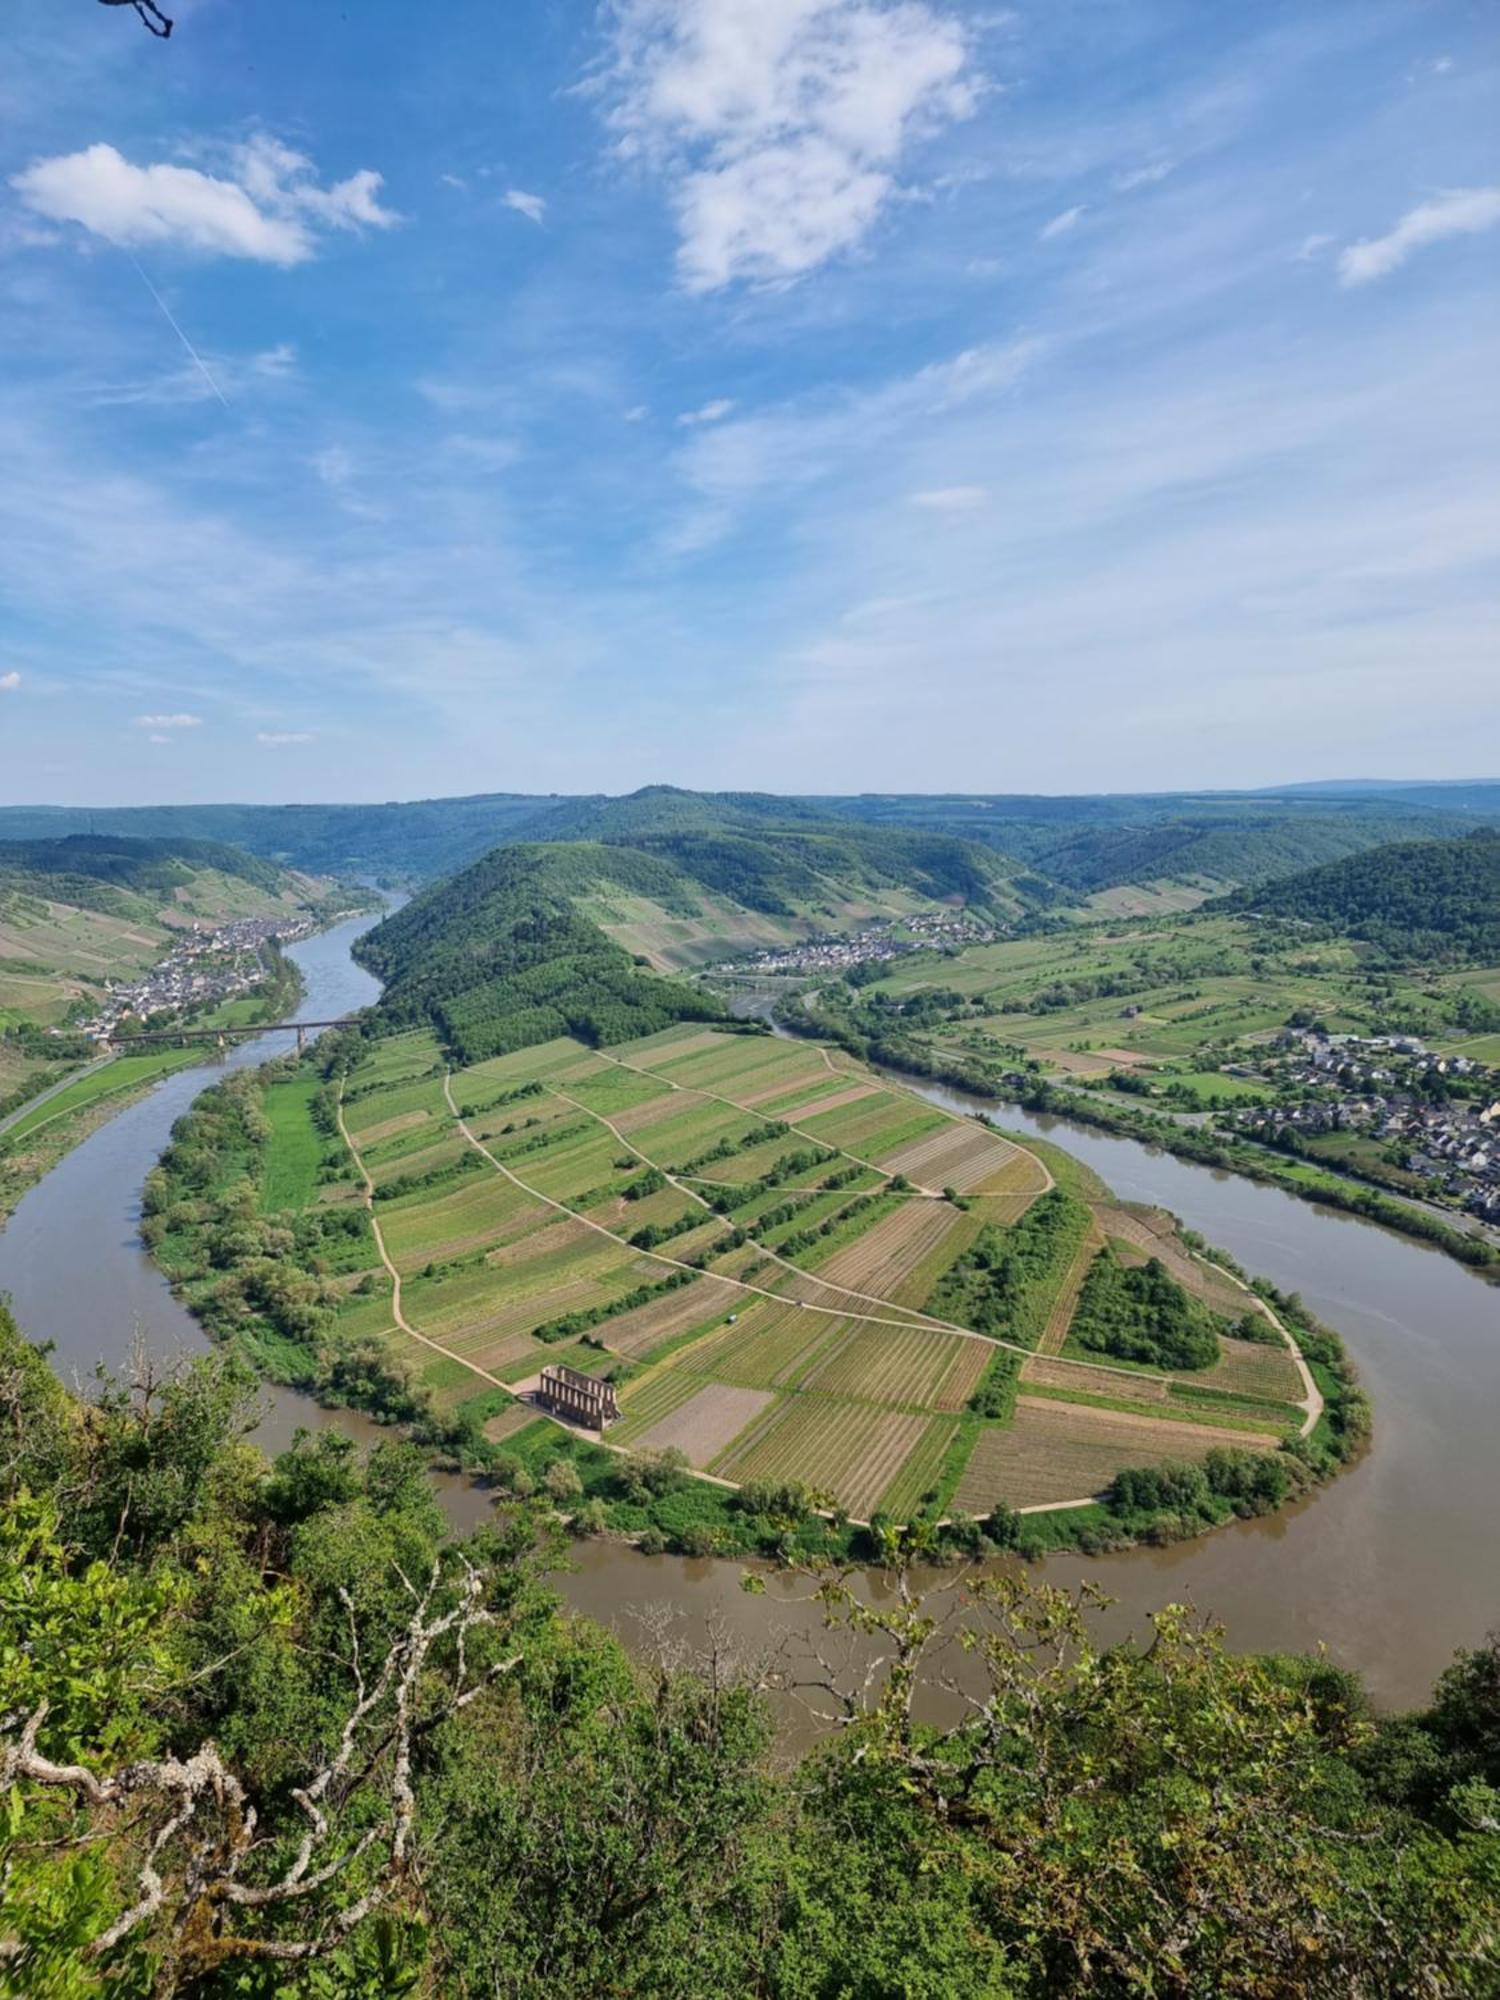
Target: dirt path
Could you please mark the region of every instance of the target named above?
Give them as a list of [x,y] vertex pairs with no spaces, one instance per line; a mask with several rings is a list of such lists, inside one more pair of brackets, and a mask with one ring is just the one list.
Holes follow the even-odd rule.
[[1192,1280],[1200,1270],[1243,1300],[1247,1308],[1262,1315],[1276,1331],[1292,1356],[1304,1393],[1299,1405],[1306,1414],[1299,1435],[1308,1436],[1323,1414],[1324,1399],[1292,1333],[1264,1299],[1234,1273],[1181,1243],[1174,1233],[1163,1236],[1141,1218],[1114,1204],[1095,1205],[1096,1215],[1104,1208],[1101,1225],[1157,1259],[1175,1276],[1191,1288]]
[[[496,1171],[531,1198],[632,1253],[678,1270],[698,1271],[698,1267],[655,1250],[643,1252],[618,1233],[574,1211],[524,1181],[490,1152],[464,1121],[452,1096],[450,1072],[444,1079],[444,1094],[460,1132]],[[786,1295],[724,1273],[709,1274],[745,1293],[785,1306],[791,1303],[806,1311],[909,1331],[913,1330],[913,1318],[898,1319],[851,1310],[846,1307],[789,1299]],[[928,1328],[1028,1356],[1033,1350],[932,1316],[916,1315]],[[788,1271],[848,1297],[890,1307],[891,1301],[853,1292],[817,1279],[816,1273],[807,1272],[785,1260],[779,1260]]]
[[458,1362],[484,1381],[513,1393],[505,1383],[469,1358],[453,1351],[418,1330],[404,1315],[402,1300],[402,1280],[398,1270],[388,1253],[376,1211],[373,1181],[348,1131],[344,1117],[341,1080],[336,1112],[338,1128],[362,1181],[362,1201],[370,1217],[372,1233],[381,1261],[392,1281],[392,1318],[401,1332],[445,1358]]
[[[901,1307],[888,1298],[862,1292],[826,1279],[819,1278],[816,1272],[807,1271],[768,1246],[756,1245],[762,1256],[787,1271],[842,1297],[912,1315],[911,1320],[899,1323],[920,1325],[932,1330],[949,1331],[976,1338],[972,1331],[920,1310]],[[708,1201],[692,1186],[641,1150],[607,1118],[553,1085],[551,1094],[605,1126],[619,1143],[646,1166],[662,1174],[672,1186],[704,1209],[706,1219],[721,1219]],[[815,1310],[829,1310],[824,1308],[809,1307]],[[865,1317],[856,1313],[851,1317]]]

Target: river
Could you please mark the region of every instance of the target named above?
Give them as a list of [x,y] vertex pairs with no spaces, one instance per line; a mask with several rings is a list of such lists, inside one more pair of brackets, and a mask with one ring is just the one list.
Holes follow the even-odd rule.
[[[1118,1601],[1102,1623],[1111,1634],[1139,1628],[1153,1606],[1183,1600],[1224,1620],[1232,1644],[1254,1650],[1309,1650],[1325,1642],[1335,1662],[1358,1668],[1382,1705],[1418,1703],[1457,1647],[1475,1644],[1500,1617],[1500,1294],[1440,1254],[1357,1219],[1310,1207],[1281,1192],[1061,1121],[1007,1110],[997,1122],[1057,1141],[1097,1170],[1122,1198],[1159,1204],[1309,1305],[1343,1335],[1375,1403],[1375,1440],[1365,1459],[1331,1486],[1274,1520],[1234,1525],[1190,1544],[1099,1559],[1052,1557],[1042,1568],[1051,1582],[1093,1578]],[[53,1362],[66,1379],[86,1380],[98,1362],[121,1367],[137,1334],[163,1356],[203,1350],[206,1340],[143,1251],[138,1236],[142,1184],[182,1111],[225,1064],[218,1061],[175,1073],[68,1155],[20,1204],[0,1239],[0,1283],[27,1334],[54,1342]],[[715,1626],[747,1652],[817,1624],[801,1582],[772,1574],[764,1597],[743,1594],[737,1564],[638,1556],[605,1543],[586,1543],[561,1587],[571,1603],[637,1640],[643,1610],[674,1614],[689,1644]],[[366,915],[290,948],[306,982],[300,1017],[326,1019],[370,1003],[378,986],[350,957],[351,943],[376,920]],[[336,1423],[367,1439],[375,1428],[353,1413],[329,1412],[293,1391],[270,1389],[259,1439],[276,1450],[297,1426]],[[488,1506],[483,1491],[456,1479],[439,1481],[444,1505],[457,1526],[471,1525]],[[285,1034],[256,1037],[226,1058],[232,1067],[266,1060],[291,1042]],[[957,1111],[994,1108],[950,1089],[902,1082]]]

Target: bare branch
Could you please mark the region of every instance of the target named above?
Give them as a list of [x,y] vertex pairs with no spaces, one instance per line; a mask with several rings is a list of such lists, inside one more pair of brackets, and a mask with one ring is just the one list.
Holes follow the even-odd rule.
[[[520,1661],[518,1653],[502,1658],[474,1677],[467,1654],[472,1633],[500,1622],[483,1604],[483,1579],[461,1554],[459,1576],[450,1577],[440,1556],[420,1592],[403,1578],[415,1601],[410,1618],[369,1682],[366,1677],[352,1603],[345,1594],[351,1637],[350,1671],[356,1696],[332,1755],[293,1796],[307,1823],[290,1861],[273,1881],[243,1882],[239,1874],[255,1846],[257,1812],[211,1742],[186,1759],[143,1760],[102,1776],[79,1764],[59,1764],[37,1749],[48,1706],[39,1704],[12,1741],[0,1747],[0,1797],[19,1781],[71,1792],[90,1808],[111,1810],[137,1798],[147,1802],[146,1825],[155,1823],[137,1872],[135,1900],[88,1949],[98,1959],[171,1908],[174,1959],[184,1972],[201,1971],[234,1955],[288,1961],[312,1959],[333,1948],[376,1908],[403,1875],[416,1816],[412,1753],[417,1739],[463,1709]],[[374,1878],[353,1901],[326,1913],[307,1935],[269,1939],[231,1932],[223,1920],[228,1909],[264,1912],[301,1907],[375,1853],[380,1855]],[[352,1798],[378,1780],[385,1790],[384,1809],[357,1837],[344,1843],[338,1833],[339,1811]],[[450,1639],[454,1649],[442,1693],[427,1713],[418,1714],[419,1689],[437,1643]]]

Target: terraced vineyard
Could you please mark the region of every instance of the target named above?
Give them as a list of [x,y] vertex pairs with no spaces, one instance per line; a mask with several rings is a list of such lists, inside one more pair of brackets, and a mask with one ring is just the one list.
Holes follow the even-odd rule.
[[[606,1436],[612,1446],[674,1449],[720,1481],[800,1481],[855,1518],[1050,1506],[1097,1496],[1120,1468],[1200,1458],[1225,1443],[1265,1448],[1312,1423],[1314,1401],[1288,1338],[1268,1319],[1265,1342],[1230,1335],[1258,1305],[1230,1276],[1195,1259],[1164,1217],[1120,1207],[1083,1180],[1062,1191],[1041,1156],[867,1074],[821,1047],[688,1023],[605,1051],[560,1039],[446,1074],[437,1043],[423,1030],[368,1044],[340,1084],[352,1158],[319,1198],[354,1201],[368,1172],[383,1261],[401,1277],[399,1297],[372,1278],[347,1295],[340,1322],[392,1343],[444,1408],[504,1381],[524,1397],[544,1363],[558,1359],[616,1379],[623,1415]],[[1213,1365],[1171,1372],[1079,1349],[1070,1332],[1089,1256],[1107,1253],[1123,1267],[1155,1256],[1215,1341]],[[286,1090],[278,1101],[277,1140],[311,1158],[296,1120],[311,1115],[308,1091]],[[1018,1356],[999,1392],[991,1362],[1009,1345]]]

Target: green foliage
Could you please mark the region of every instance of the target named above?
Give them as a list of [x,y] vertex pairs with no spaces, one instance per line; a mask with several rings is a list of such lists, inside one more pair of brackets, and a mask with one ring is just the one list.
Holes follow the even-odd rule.
[[[964,1672],[976,1705],[929,1725],[919,1691],[955,1660],[947,1604],[926,1604],[915,1572],[858,1595],[837,1574],[814,1580],[813,1621],[848,1630],[829,1650],[847,1724],[797,1759],[773,1753],[771,1709],[731,1662],[633,1664],[610,1634],[560,1611],[545,1584],[553,1531],[523,1500],[530,1469],[590,1533],[634,1522],[643,1547],[707,1551],[759,1532],[796,1551],[825,1530],[803,1488],[766,1486],[730,1496],[689,1479],[670,1453],[625,1459],[539,1423],[510,1440],[492,1520],[462,1546],[489,1622],[468,1634],[475,1698],[445,1714],[438,1698],[461,1664],[439,1639],[421,1681],[409,1776],[418,1866],[393,1867],[381,1807],[394,1775],[377,1731],[350,1787],[325,1799],[339,1852],[367,1840],[360,1859],[283,1907],[195,1909],[178,1841],[155,1850],[164,1902],[105,1953],[89,1947],[131,1908],[158,1810],[144,1791],[121,1813],[31,1774],[0,1781],[0,1985],[57,2000],[186,1994],[202,2000],[361,2000],[600,1992],[690,2000],[827,2000],[836,1995],[1118,2000],[1140,1992],[1340,2000],[1352,1993],[1490,1993],[1500,1973],[1500,1646],[1461,1655],[1423,1714],[1375,1720],[1356,1680],[1317,1661],[1238,1659],[1178,1609],[1158,1615],[1153,1645],[1099,1649],[1084,1604],[1021,1578],[967,1579]],[[356,1658],[369,1686],[413,1618],[413,1581],[453,1561],[419,1453],[393,1444],[366,1455],[335,1435],[302,1436],[271,1466],[240,1442],[242,1390],[218,1361],[80,1410],[0,1313],[0,1757],[39,1708],[38,1751],[106,1775],[213,1744],[258,1811],[252,1882],[276,1877],[309,1823],[293,1796],[339,1741],[357,1700]],[[1211,1514],[1275,1503],[1283,1459],[1225,1450],[1198,1467],[1122,1474],[1113,1503]],[[972,1554],[1036,1541],[1055,1516],[1021,1520],[1003,1509],[984,1522],[953,1521],[948,1546]],[[140,1470],[175,1497],[149,1534],[129,1531]],[[914,1536],[876,1535],[884,1560],[922,1560],[939,1545],[927,1527]],[[330,1947],[309,1961],[259,1961],[255,1944],[313,1938]],[[340,1939],[337,1915],[372,1888],[373,1910]]]
[[1085,1279],[1071,1324],[1069,1339],[1085,1348],[1134,1362],[1173,1369],[1194,1369],[1212,1366],[1219,1353],[1216,1325],[1206,1308],[1195,1302],[1154,1256],[1141,1266],[1126,1268],[1107,1248],[1096,1255]]
[[1500,956],[1500,831],[1483,827],[1464,837],[1441,841],[1414,841],[1378,848],[1293,875],[1254,892],[1243,891],[1213,907],[1252,909],[1322,926],[1369,941],[1392,963],[1495,962]]
[[1033,1203],[1014,1227],[987,1225],[969,1248],[944,1275],[928,1303],[929,1312],[990,1335],[1034,1348],[1044,1331],[1052,1299],[1087,1229],[1090,1216],[1085,1206],[1060,1188],[1053,1188]]

